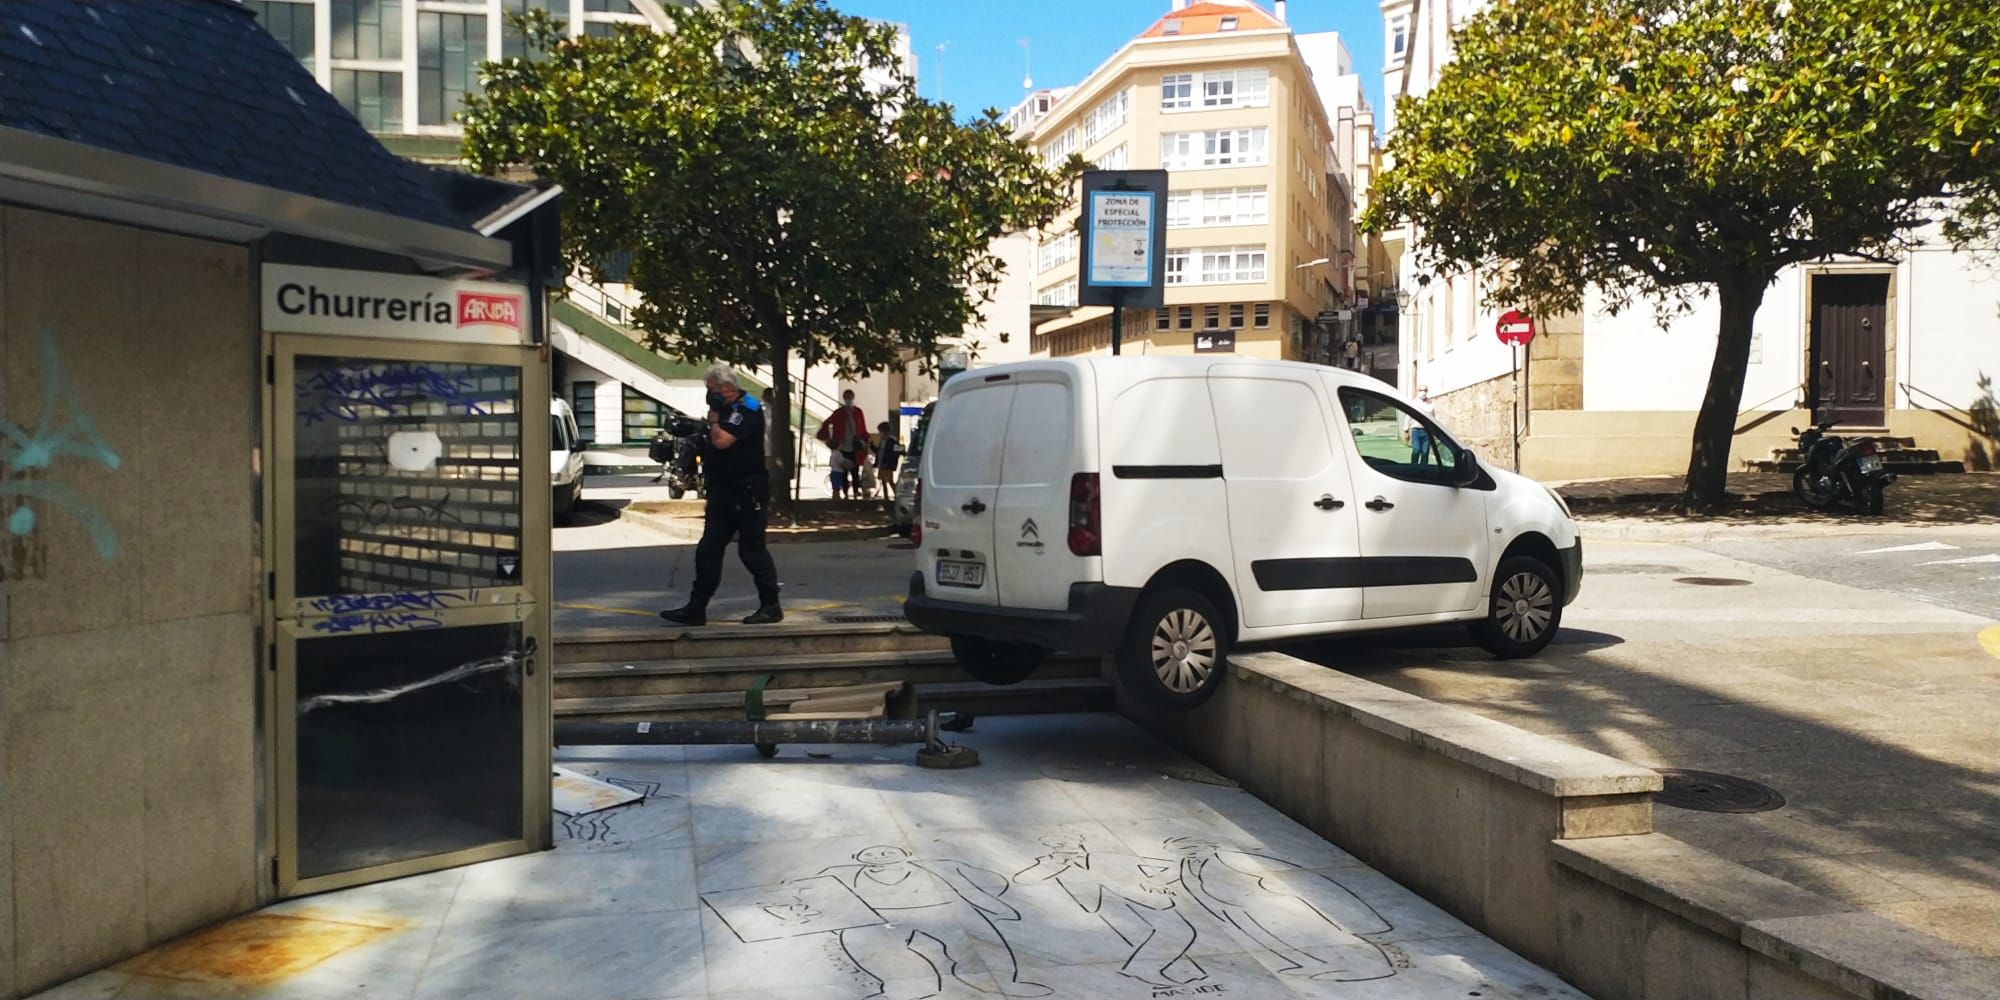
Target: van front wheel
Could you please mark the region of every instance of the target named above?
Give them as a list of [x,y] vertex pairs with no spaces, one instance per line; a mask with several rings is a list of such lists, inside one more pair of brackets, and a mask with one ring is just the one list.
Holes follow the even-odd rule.
[[1011,685],[1027,679],[1038,669],[1045,657],[1044,651],[1032,645],[955,635],[950,639],[952,654],[962,669],[976,680],[993,685]]
[[1470,626],[1472,636],[1479,645],[1497,657],[1507,659],[1534,656],[1549,644],[1560,626],[1563,608],[1561,600],[1562,584],[1555,570],[1539,559],[1521,556],[1504,560],[1497,569],[1487,615]]
[[1227,628],[1212,602],[1198,591],[1171,586],[1147,595],[1138,605],[1127,634],[1115,657],[1120,679],[1128,693],[1136,699],[1157,708],[1187,712],[1211,698],[1225,672],[1230,639]]

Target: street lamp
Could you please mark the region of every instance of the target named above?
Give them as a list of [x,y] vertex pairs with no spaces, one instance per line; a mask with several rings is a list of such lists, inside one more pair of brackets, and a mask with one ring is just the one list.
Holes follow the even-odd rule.
[[1323,257],[1295,266],[1295,269],[1302,269],[1332,263],[1330,258]]

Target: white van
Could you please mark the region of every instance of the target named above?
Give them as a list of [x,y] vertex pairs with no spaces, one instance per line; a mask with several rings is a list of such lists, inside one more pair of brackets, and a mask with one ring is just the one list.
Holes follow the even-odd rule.
[[552,397],[550,404],[551,419],[550,432],[550,470],[552,485],[552,516],[559,518],[571,513],[581,498],[584,473],[584,442],[570,404],[561,398]]
[[905,616],[924,631],[950,636],[957,661],[976,679],[1004,685],[1027,678],[1050,651],[1114,656],[1127,694],[1163,708],[1191,709],[1213,694],[1232,644],[1464,620],[1481,646],[1502,657],[1531,656],[1548,644],[1582,582],[1579,529],[1559,495],[1529,479],[1481,465],[1425,412],[1378,379],[1306,364],[1182,356],[1047,360],[994,366],[953,380],[941,394],[922,458],[917,567]]

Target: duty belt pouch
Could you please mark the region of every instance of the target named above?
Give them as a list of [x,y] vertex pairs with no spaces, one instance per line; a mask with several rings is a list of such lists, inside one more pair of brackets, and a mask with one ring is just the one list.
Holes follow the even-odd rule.
[[740,514],[756,513],[762,509],[762,501],[753,482],[740,482],[731,486],[731,499],[733,508]]

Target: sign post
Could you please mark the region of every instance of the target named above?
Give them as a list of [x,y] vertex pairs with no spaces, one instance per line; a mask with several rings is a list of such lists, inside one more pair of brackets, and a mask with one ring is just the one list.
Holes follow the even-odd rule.
[[1167,171],[1143,171],[1086,171],[1083,175],[1083,209],[1079,227],[1081,251],[1078,305],[1108,305],[1112,308],[1111,353],[1122,353],[1123,310],[1129,306],[1157,309],[1163,307],[1165,224],[1164,204],[1168,196]]
[[1496,336],[1504,343],[1510,345],[1513,355],[1513,403],[1511,410],[1513,425],[1513,452],[1512,471],[1518,473],[1520,469],[1520,417],[1522,405],[1520,379],[1520,348],[1530,343],[1535,335],[1533,317],[1519,310],[1509,310],[1500,316],[1496,324]]

